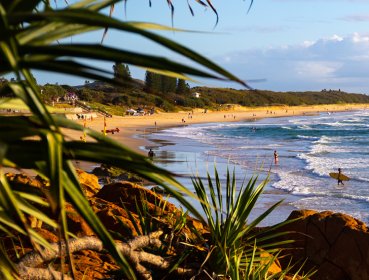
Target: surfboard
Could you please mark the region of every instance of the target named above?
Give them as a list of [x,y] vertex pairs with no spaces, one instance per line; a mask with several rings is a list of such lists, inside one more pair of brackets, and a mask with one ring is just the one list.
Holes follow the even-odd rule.
[[330,177],[331,177],[338,180],[339,179],[343,181],[347,181],[351,179],[345,175],[341,173],[339,178],[338,175],[339,177],[339,173],[337,173],[331,172],[333,173],[329,173]]

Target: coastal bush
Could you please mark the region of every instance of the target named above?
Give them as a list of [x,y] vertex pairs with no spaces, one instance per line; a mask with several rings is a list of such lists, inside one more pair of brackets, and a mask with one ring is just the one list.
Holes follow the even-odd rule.
[[[193,194],[175,180],[170,173],[153,165],[149,160],[96,131],[91,130],[57,115],[51,115],[41,98],[39,89],[30,70],[39,70],[79,76],[87,79],[104,81],[118,86],[123,85],[104,70],[83,62],[78,58],[97,59],[111,63],[119,62],[160,71],[164,74],[177,75],[181,77],[192,75],[206,78],[227,79],[246,85],[236,77],[197,53],[160,35],[153,33],[151,29],[174,30],[169,27],[118,20],[105,14],[104,10],[110,7],[113,11],[115,0],[93,1],[74,1],[66,7],[53,7],[49,1],[38,0],[34,1],[24,0],[15,1],[5,0],[0,2],[1,19],[0,24],[0,75],[14,75],[15,79],[5,86],[4,93],[13,93],[27,105],[32,115],[26,116],[0,116],[0,236],[28,238],[35,248],[50,248],[50,244],[27,223],[26,216],[33,216],[55,230],[61,240],[66,244],[67,256],[69,251],[69,236],[66,215],[66,202],[70,203],[95,233],[129,279],[136,279],[136,274],[120,251],[116,247],[113,239],[91,208],[81,190],[72,160],[82,160],[115,165],[160,185],[198,218],[203,218],[194,207],[184,198],[182,193]],[[81,40],[66,43],[64,39],[97,30],[106,31],[113,28],[124,34],[131,33],[139,35],[200,65],[192,67],[161,57],[106,46]],[[30,190],[15,191],[9,186],[3,166],[19,170],[31,169],[50,184],[50,190],[46,201]],[[2,279],[15,279],[19,273],[3,247],[0,243],[0,273]],[[70,140],[65,134],[65,129],[72,130],[80,134],[84,133],[94,140],[87,142]],[[74,278],[72,258],[66,258],[69,265],[71,276]],[[46,212],[34,207],[34,204],[49,208]],[[62,255],[61,260],[62,268],[66,257]]]
[[55,100],[64,96],[67,92],[63,87],[58,85],[47,84],[45,85],[40,87],[42,91],[42,95],[41,96],[42,100],[47,101]]
[[317,105],[328,104],[351,103],[369,103],[369,96],[364,94],[355,94],[338,91],[305,92],[276,92],[264,90],[239,90],[224,88],[195,87],[191,90],[201,93],[201,99],[205,100],[214,107],[217,105],[232,104],[237,104],[245,106],[269,106],[274,104],[295,106],[302,105]]
[[[267,182],[267,178],[257,185],[258,176],[252,177],[245,183],[238,187],[236,181],[235,172],[231,173],[227,168],[225,186],[222,185],[217,169],[215,167],[214,174],[214,180],[208,172],[207,177],[207,188],[200,177],[194,177],[192,181],[196,194],[199,198],[203,210],[207,226],[210,232],[208,240],[203,242],[207,243],[208,253],[206,265],[210,271],[215,272],[217,276],[222,275],[235,279],[266,279],[269,273],[268,268],[274,260],[271,256],[279,251],[278,247],[285,243],[276,241],[282,233],[275,234],[275,230],[288,222],[283,222],[270,227],[262,231],[256,230],[257,225],[264,220],[281,202],[276,203],[259,216],[255,217],[251,220],[251,213]],[[256,274],[260,277],[255,278]]]

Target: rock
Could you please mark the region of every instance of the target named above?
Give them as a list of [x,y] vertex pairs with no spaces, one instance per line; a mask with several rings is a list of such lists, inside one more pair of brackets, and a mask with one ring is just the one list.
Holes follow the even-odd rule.
[[99,177],[105,178],[106,180],[110,180],[106,178],[108,178],[121,181],[128,181],[137,183],[145,181],[142,178],[132,173],[119,168],[103,164],[99,167],[97,167],[92,170],[93,174]]
[[77,169],[78,178],[85,196],[89,198],[90,197],[94,196],[101,188],[101,187],[98,182],[98,178],[95,175],[91,174],[79,169]]
[[84,220],[74,209],[70,204],[66,204],[68,230],[74,234],[79,237],[86,236],[91,236],[95,234],[92,230]]
[[149,213],[154,215],[162,212],[162,208],[165,202],[165,207],[164,211],[176,212],[179,210],[171,203],[167,202],[163,199],[161,195],[157,194],[154,192],[136,184],[126,181],[119,182],[106,185],[94,196],[110,202],[111,202],[121,207],[123,202],[128,211],[137,212],[136,202],[142,212],[143,203],[141,202],[145,201]]
[[111,176],[111,174],[108,169],[105,168],[101,166],[102,167],[96,167],[92,170],[92,174],[93,174],[100,177],[104,177]]
[[[297,232],[286,235],[285,239],[292,239],[298,241],[284,250],[292,256],[292,263],[307,259],[304,269],[305,273],[310,267],[318,270],[310,279],[339,280],[349,279],[358,280],[369,279],[369,234],[368,229],[364,223],[347,215],[328,211],[319,213],[311,210],[302,210],[291,213],[289,219],[296,218],[301,219],[283,227],[280,231],[292,231]],[[285,262],[282,266],[287,264]]]
[[132,218],[133,218],[136,225],[135,227],[128,214],[124,209],[118,206],[113,203],[103,200],[99,198],[93,198],[90,202],[95,212],[102,222],[107,229],[112,232],[118,233],[125,237],[131,237],[139,235],[136,229],[137,226],[139,231],[142,231],[140,223],[136,213],[131,213]]
[[50,242],[51,243],[58,242],[59,240],[59,239],[56,234],[48,230],[40,228],[36,228],[33,230],[42,236],[42,237],[46,239],[46,241]]
[[274,275],[281,272],[282,270],[281,266],[277,258],[270,264],[272,258],[274,258],[275,257],[266,251],[259,249],[261,251],[260,255],[261,261],[262,264],[269,265],[268,272],[270,275]]

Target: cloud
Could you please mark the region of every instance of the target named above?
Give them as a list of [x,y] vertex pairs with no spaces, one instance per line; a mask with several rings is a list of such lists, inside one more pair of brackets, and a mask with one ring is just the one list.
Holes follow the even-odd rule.
[[356,92],[369,93],[369,85],[367,81],[369,80],[369,36],[364,34],[354,33],[348,36],[333,35],[328,38],[324,38],[314,41],[307,41],[297,45],[288,45],[270,48],[262,50],[258,49],[241,51],[223,56],[217,59],[220,63],[243,79],[265,78],[266,82],[261,84],[251,85],[259,88],[288,91],[297,90],[319,90],[323,88],[341,89],[352,92]]
[[355,15],[349,15],[344,17],[338,18],[341,20],[351,22],[369,22],[369,14],[364,15],[362,14],[360,14]]

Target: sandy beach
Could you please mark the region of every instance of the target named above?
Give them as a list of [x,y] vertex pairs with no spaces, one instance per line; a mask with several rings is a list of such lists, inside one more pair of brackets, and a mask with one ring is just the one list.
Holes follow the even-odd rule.
[[[222,122],[231,122],[249,120],[262,118],[281,117],[318,114],[323,112],[330,113],[341,111],[349,111],[360,110],[368,108],[368,104],[350,104],[336,105],[294,106],[275,106],[251,108],[247,107],[238,107],[233,109],[220,111],[207,111],[205,114],[203,109],[196,109],[192,111],[186,111],[174,113],[156,113],[152,115],[136,116],[115,116],[106,119],[107,129],[120,129],[119,133],[109,134],[107,135],[139,153],[146,154],[140,147],[150,144],[144,137],[134,137],[137,135],[144,135],[163,128],[201,123]],[[97,131],[101,131],[104,126],[104,121],[103,117],[99,117],[92,120],[87,120],[86,126]],[[73,133],[68,133],[68,137],[72,139],[79,139],[81,135]],[[83,124],[83,120],[78,120],[79,123]]]

